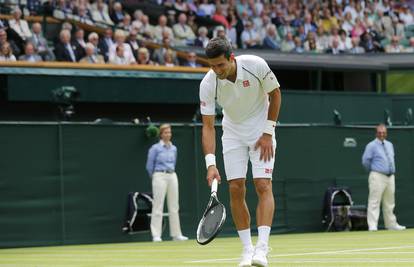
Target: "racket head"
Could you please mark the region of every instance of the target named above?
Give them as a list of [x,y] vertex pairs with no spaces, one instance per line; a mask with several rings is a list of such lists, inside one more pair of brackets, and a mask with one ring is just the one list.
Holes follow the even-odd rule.
[[217,235],[221,230],[224,224],[226,217],[226,210],[224,205],[219,202],[215,194],[212,194],[208,205],[203,215],[203,216],[198,225],[196,238],[197,242],[201,245],[205,245],[212,241]]

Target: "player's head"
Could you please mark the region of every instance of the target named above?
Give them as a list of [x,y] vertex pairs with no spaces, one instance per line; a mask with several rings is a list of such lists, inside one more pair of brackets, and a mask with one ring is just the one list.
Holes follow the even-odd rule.
[[208,44],[205,52],[209,63],[211,67],[216,74],[219,79],[226,79],[234,70],[233,68],[234,56],[231,45],[225,38],[220,37],[216,37],[211,39]]
[[383,124],[379,124],[376,128],[376,136],[379,140],[384,141],[382,140],[386,139],[387,135],[387,129],[385,125]]

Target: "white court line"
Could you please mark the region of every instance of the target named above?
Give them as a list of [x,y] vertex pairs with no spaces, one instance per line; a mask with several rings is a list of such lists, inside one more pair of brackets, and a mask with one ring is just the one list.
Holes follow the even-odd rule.
[[[399,249],[408,248],[414,248],[414,244],[409,246],[388,247],[376,248],[354,249],[347,250],[327,251],[314,252],[298,253],[283,254],[269,255],[269,257],[285,257],[295,256],[316,255],[337,254],[343,253],[360,252],[366,251],[385,250]],[[239,260],[239,258],[226,258],[222,259],[217,259],[201,260],[187,261],[184,263],[204,263],[213,262],[230,261]]]

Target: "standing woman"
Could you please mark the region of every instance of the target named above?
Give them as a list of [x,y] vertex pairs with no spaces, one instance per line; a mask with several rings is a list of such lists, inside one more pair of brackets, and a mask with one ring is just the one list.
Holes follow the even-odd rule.
[[167,201],[169,217],[170,233],[171,236],[174,241],[184,241],[189,239],[182,235],[179,217],[179,200],[178,179],[175,170],[177,155],[177,150],[176,146],[172,144],[171,139],[172,135],[171,126],[168,124],[162,124],[159,129],[160,135],[160,141],[152,146],[148,153],[146,168],[152,180],[153,202],[152,208],[151,227],[152,238],[154,242],[161,242],[162,226],[162,218],[163,214],[165,197],[167,197]]

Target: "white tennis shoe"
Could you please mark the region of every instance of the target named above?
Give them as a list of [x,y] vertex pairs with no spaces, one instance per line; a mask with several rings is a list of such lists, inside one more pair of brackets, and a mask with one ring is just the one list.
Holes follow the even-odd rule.
[[250,248],[244,248],[243,251],[241,258],[241,260],[238,266],[241,267],[248,267],[252,266],[252,259],[254,252],[254,248],[252,247]]
[[268,265],[267,255],[269,250],[267,244],[261,243],[256,245],[254,253],[252,260],[252,266],[261,267],[267,267]]

